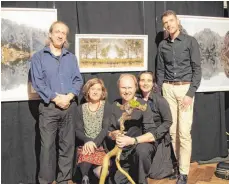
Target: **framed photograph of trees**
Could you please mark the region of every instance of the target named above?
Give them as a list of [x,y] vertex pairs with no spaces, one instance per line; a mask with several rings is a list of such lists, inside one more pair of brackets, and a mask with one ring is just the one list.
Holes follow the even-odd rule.
[[34,90],[31,85],[31,81],[29,75],[30,63],[30,59],[33,54],[43,48],[48,37],[49,28],[52,23],[57,20],[57,9],[47,9],[25,8],[1,8],[1,53],[2,51],[1,60],[1,101],[16,101],[33,100],[40,99],[38,94]]
[[193,36],[197,41],[199,43],[199,47],[201,56],[201,63],[202,77],[201,81],[200,86],[197,91],[198,92],[224,91],[229,91],[229,18],[214,17],[194,16],[182,15],[178,15],[182,28],[182,32],[189,35]]
[[75,34],[75,49],[76,47],[75,54],[76,54],[81,73],[112,72],[135,71],[143,71],[147,70],[148,65],[148,35],[127,35],[99,34]]

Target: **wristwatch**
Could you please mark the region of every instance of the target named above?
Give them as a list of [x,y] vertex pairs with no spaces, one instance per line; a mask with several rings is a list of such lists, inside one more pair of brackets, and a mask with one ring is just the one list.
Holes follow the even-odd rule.
[[135,143],[134,141],[134,145],[137,145],[138,143],[138,141],[136,137],[134,137]]

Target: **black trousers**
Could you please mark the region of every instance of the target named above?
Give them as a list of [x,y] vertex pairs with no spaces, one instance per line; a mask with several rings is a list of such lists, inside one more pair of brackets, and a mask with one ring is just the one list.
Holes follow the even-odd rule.
[[[46,104],[42,102],[39,106],[39,126],[41,138],[40,168],[38,179],[39,179],[40,184],[47,184],[52,183],[55,179],[58,184],[67,184],[68,180],[72,179],[73,162],[75,145],[75,126],[73,120],[73,114],[77,104],[73,102],[68,109],[62,110],[55,105],[54,103]],[[56,179],[56,162],[58,159],[58,173]],[[56,138],[58,134],[58,152],[56,149]]]
[[[154,156],[157,148],[157,144],[146,143],[142,143],[137,145],[135,149],[129,154],[125,160],[121,160],[120,165],[121,163],[121,167],[129,173],[133,179],[137,184],[147,184],[147,179],[146,179],[149,173],[152,161],[152,159]],[[110,175],[109,180],[109,184],[129,184],[129,182],[125,176],[120,172],[117,169],[116,172]]]

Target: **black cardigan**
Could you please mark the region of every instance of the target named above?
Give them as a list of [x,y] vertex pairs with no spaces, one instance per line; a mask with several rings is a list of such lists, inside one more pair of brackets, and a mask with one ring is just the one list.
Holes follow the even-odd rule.
[[88,142],[89,141],[93,141],[96,145],[98,147],[102,144],[104,140],[108,133],[108,127],[110,126],[110,122],[109,119],[111,115],[111,105],[107,102],[105,102],[104,109],[102,124],[102,129],[95,139],[90,138],[85,135],[84,130],[83,114],[82,109],[82,105],[78,106],[77,108],[76,115],[77,119],[76,124],[76,137],[81,141],[84,143]]
[[[172,124],[172,117],[170,108],[168,103],[164,97],[157,93],[151,93],[148,100],[148,104],[151,108],[152,113],[153,111],[153,116],[154,122],[156,125],[156,132],[155,130],[154,135],[156,140],[165,139],[165,144],[167,145],[171,142],[171,138],[169,132],[170,127]],[[136,95],[141,98],[143,98],[141,95],[141,94]]]

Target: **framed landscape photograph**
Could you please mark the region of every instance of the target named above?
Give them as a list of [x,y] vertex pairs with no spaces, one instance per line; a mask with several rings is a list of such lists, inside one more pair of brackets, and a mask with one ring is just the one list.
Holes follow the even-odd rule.
[[147,70],[148,66],[148,35],[127,35],[99,34],[75,34],[75,46],[76,50],[75,51],[80,69],[80,73],[114,72],[143,71]]
[[49,28],[53,22],[57,20],[57,11],[56,9],[14,8],[1,8],[1,53],[2,51],[1,60],[1,101],[13,101],[32,100],[39,99],[39,95],[35,92],[31,85],[31,82],[29,76],[30,63],[29,60],[33,54],[43,48],[48,37]]
[[223,91],[229,91],[229,18],[212,17],[190,16],[182,15],[178,15],[178,17],[182,26],[182,33],[190,35],[195,37],[200,47],[201,61],[202,77],[200,86],[197,92]]

